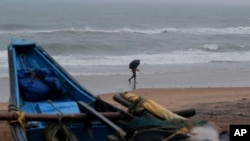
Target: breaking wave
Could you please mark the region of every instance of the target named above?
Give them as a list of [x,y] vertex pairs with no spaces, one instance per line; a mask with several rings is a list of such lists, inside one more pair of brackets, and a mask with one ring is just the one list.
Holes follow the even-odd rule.
[[210,44],[205,44],[201,46],[201,50],[211,52],[243,52],[250,51],[250,46],[242,45],[226,45]]
[[244,54],[239,52],[232,52],[216,53],[210,52],[212,53],[200,51],[196,50],[198,51],[178,51],[169,53],[161,54],[141,54],[126,56],[89,56],[75,55],[61,56],[59,55],[54,57],[57,61],[62,63],[62,65],[69,66],[120,66],[127,65],[131,58],[138,58],[142,60],[141,62],[142,64],[153,65],[177,64],[192,64],[203,63],[224,62],[239,62],[250,61],[250,52],[245,52]]
[[123,27],[125,28],[107,30],[103,29],[98,29],[87,27],[83,28],[85,29],[71,29],[71,31],[82,32],[107,33],[132,33],[151,34],[158,34],[175,32],[195,34],[250,34],[250,27],[236,27],[218,28],[173,28],[167,28],[169,27],[164,28],[160,28],[144,29],[135,29],[128,27]]
[[[213,63],[231,63],[250,62],[250,52],[208,52],[199,50],[193,51],[177,51],[159,54],[147,54],[125,55],[114,56],[112,55],[88,55],[76,54],[60,55],[62,54],[52,55],[52,56],[59,64],[68,69],[70,73],[74,74],[78,73],[82,73],[83,69],[92,69],[88,72],[100,72],[100,70],[93,71],[95,69],[106,68],[115,68],[125,66],[127,69],[128,62],[130,62],[132,58],[141,59],[141,65],[147,65],[145,66],[156,65],[161,65],[190,64]],[[2,68],[0,72],[0,76],[6,76],[8,71],[8,67],[7,52],[5,51],[0,51],[0,64]],[[101,74],[105,74],[102,71]],[[86,73],[87,71],[83,71]]]
[[3,28],[0,32],[0,34],[29,34],[50,33],[100,33],[104,34],[121,33],[126,33],[145,34],[149,34],[147,35],[156,34],[176,33],[197,34],[246,34],[250,34],[250,27],[230,27],[220,28],[206,27],[186,28],[177,28],[173,27],[159,28],[139,28],[125,27],[114,29],[95,28],[87,26],[83,28],[74,28],[54,29],[37,29],[39,30],[33,29],[29,29],[23,25],[0,25],[0,29]]
[[[66,66],[120,66],[127,65],[127,63],[131,61],[131,58],[137,58],[142,60],[141,62],[142,64],[153,65],[179,64],[192,64],[203,63],[226,62],[241,62],[250,61],[250,52],[206,52],[198,50],[194,51],[178,51],[166,53],[158,54],[147,54],[125,55],[116,56],[102,55],[84,55],[80,54],[58,55],[53,55],[53,59],[54,57],[61,65]],[[1,51],[0,63],[2,67],[8,67],[7,55],[6,51]]]

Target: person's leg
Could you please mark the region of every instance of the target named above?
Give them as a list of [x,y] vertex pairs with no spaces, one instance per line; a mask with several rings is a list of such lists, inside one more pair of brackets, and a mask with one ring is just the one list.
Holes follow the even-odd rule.
[[134,82],[136,82],[136,73],[134,72],[133,74]]
[[132,79],[134,78],[134,83],[136,80],[135,81],[136,77],[136,70],[135,69],[131,69],[132,73],[132,75],[130,79],[129,77],[129,83],[131,80]]
[[129,79],[128,81],[130,82],[131,80],[132,78],[133,80],[134,76],[133,74]]

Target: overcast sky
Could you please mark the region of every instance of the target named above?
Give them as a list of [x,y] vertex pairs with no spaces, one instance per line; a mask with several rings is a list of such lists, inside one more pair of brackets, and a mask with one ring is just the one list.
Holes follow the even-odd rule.
[[[190,3],[188,2],[197,3],[250,3],[250,0],[73,0],[76,1],[85,1],[100,2],[110,1],[115,2],[150,2],[154,3],[163,2],[180,3]],[[73,1],[71,0],[65,0],[68,1]],[[49,0],[52,1],[54,0]],[[58,0],[61,1],[63,0]]]
[[206,4],[211,6],[212,5],[238,5],[249,6],[250,9],[250,0],[1,0],[0,3],[0,8],[3,6],[14,5],[12,4],[18,5],[25,4],[29,5],[29,4],[50,3],[58,3],[59,5],[63,3],[65,4],[68,3],[78,3],[78,2],[82,4],[86,3],[99,4],[107,4],[109,3],[124,4],[128,3],[133,4],[153,3],[156,4],[160,3],[165,4],[189,4],[193,5],[197,4],[206,5]]
[[[83,1],[100,2],[137,2],[135,3],[140,2],[150,2],[155,3],[162,2],[160,3],[164,2],[179,3],[191,3],[189,2],[196,3],[250,3],[250,0],[39,0],[40,2],[51,1],[56,1],[60,2],[65,1],[71,2],[76,1],[85,2]],[[18,0],[1,0],[1,2],[0,3],[4,1],[15,2],[20,1]],[[31,1],[36,2],[33,0],[22,0],[22,2],[29,1]]]

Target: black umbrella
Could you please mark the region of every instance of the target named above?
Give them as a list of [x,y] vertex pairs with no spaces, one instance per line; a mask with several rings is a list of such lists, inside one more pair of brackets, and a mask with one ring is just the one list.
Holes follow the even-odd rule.
[[129,67],[130,69],[138,67],[140,63],[140,60],[136,60],[138,59],[131,61],[129,65]]

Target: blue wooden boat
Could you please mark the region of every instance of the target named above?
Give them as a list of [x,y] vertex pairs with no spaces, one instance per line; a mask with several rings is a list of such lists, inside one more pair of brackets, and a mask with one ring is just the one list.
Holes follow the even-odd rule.
[[11,124],[12,133],[16,141],[46,141],[45,137],[48,132],[48,127],[54,123],[65,125],[72,135],[73,135],[80,141],[93,140],[97,141],[108,140],[124,140],[126,134],[123,128],[123,123],[133,118],[131,115],[113,106],[99,98],[93,95],[83,87],[64,69],[41,47],[37,46],[35,42],[21,39],[22,40],[13,40],[8,47],[9,70],[10,84],[10,92],[11,90],[9,111],[15,113],[20,116],[24,111],[26,115],[34,115],[38,117],[28,120],[24,124],[17,123]]

